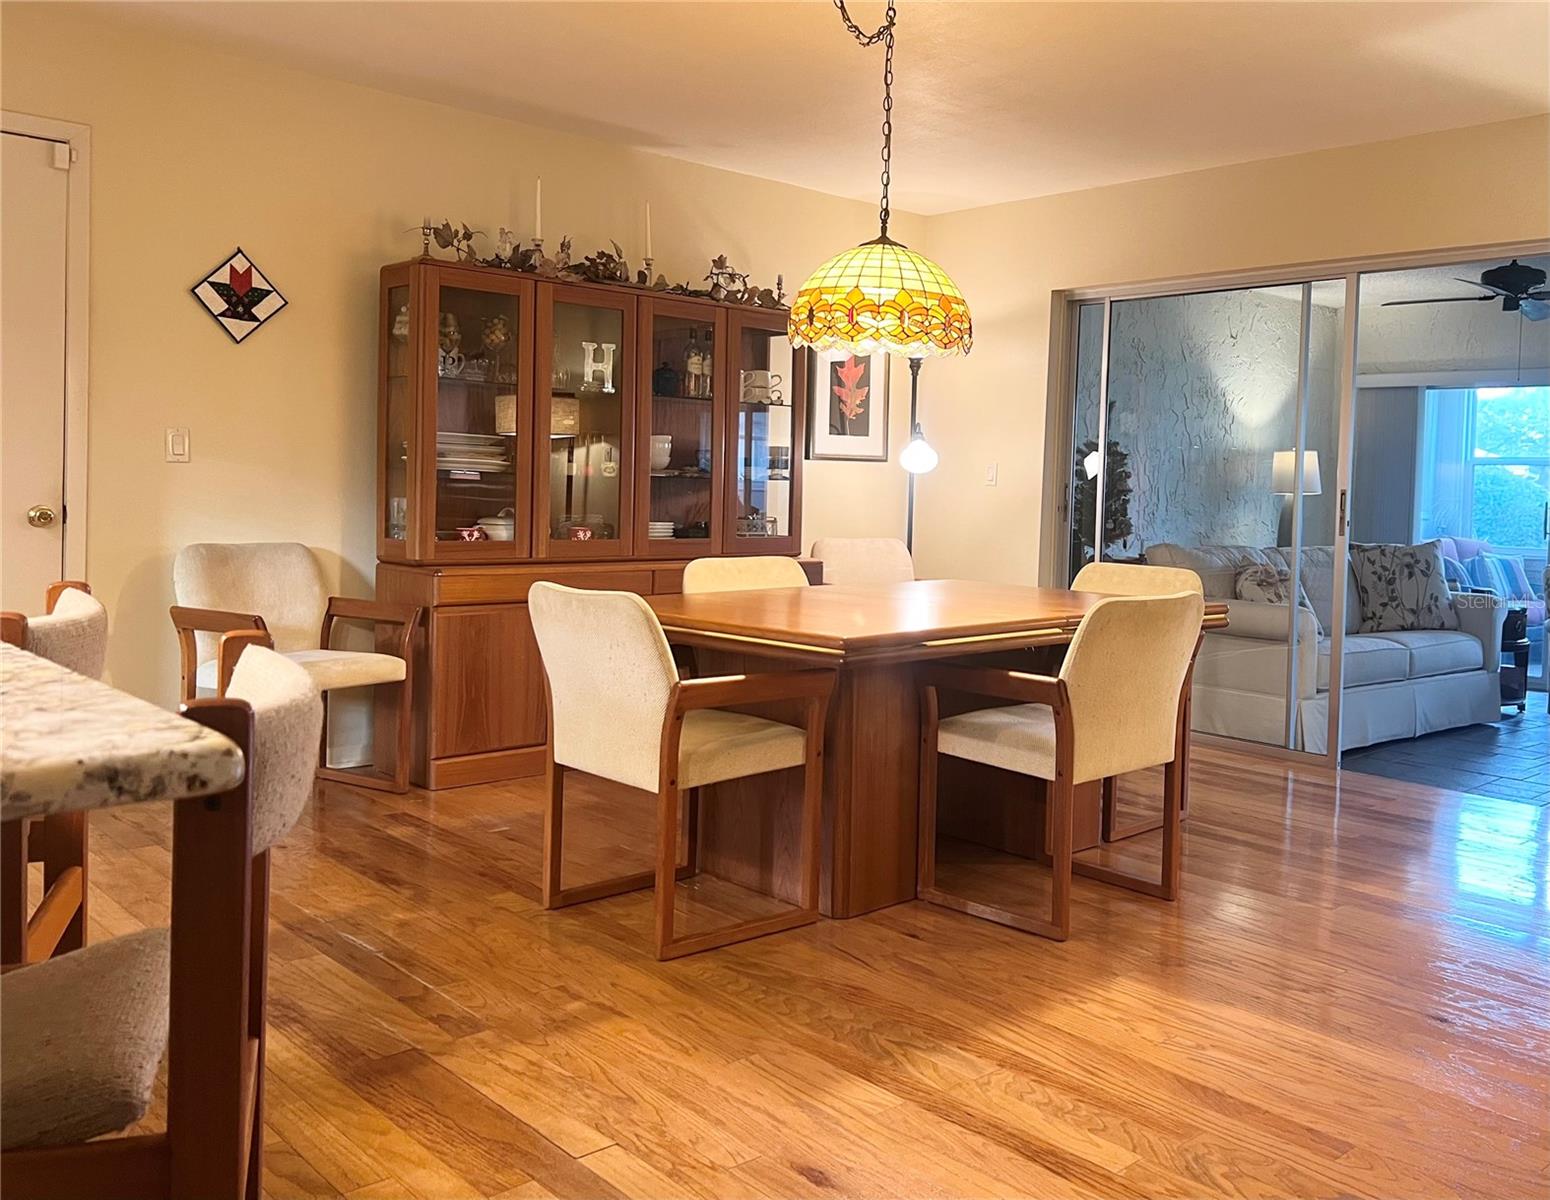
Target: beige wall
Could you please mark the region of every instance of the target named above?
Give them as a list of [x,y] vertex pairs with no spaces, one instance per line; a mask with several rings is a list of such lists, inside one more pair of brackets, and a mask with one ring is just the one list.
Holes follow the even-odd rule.
[[[1550,174],[1550,118],[1539,117],[1380,143],[1251,163],[932,217],[927,224],[928,249],[953,276],[974,307],[976,343],[968,360],[927,363],[923,373],[922,418],[942,465],[920,483],[915,554],[922,574],[1036,582],[1044,475],[1051,292],[1055,290],[1433,248],[1550,237],[1550,203],[1541,184]],[[999,465],[995,488],[983,484],[986,466]],[[1535,186],[1481,186],[1488,180],[1535,182]]]
[[[375,311],[378,267],[416,254],[419,239],[404,232],[427,214],[531,232],[533,178],[542,175],[548,238],[570,232],[580,253],[615,239],[639,256],[643,203],[652,202],[656,265],[672,279],[700,278],[717,252],[768,285],[782,271],[790,289],[824,257],[875,232],[872,206],[332,81],[160,37],[72,5],[7,5],[0,26],[0,100],[5,109],[89,124],[93,140],[89,578],[114,615],[110,674],[119,685],[165,702],[175,695],[177,656],[166,615],[172,554],[194,540],[301,540],[320,551],[333,587],[368,594],[374,565]],[[806,473],[805,534],[903,535],[904,473],[889,465],[815,463]],[[240,346],[232,345],[187,290],[239,243],[286,295],[290,308]],[[163,431],[172,425],[192,429],[192,463],[163,462]],[[907,406],[894,406],[894,453],[906,437]],[[901,235],[917,238],[920,223],[905,214]]]

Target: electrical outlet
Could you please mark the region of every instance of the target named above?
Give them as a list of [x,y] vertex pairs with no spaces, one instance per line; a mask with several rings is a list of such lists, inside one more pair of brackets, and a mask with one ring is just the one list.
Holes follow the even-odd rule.
[[169,463],[188,463],[191,459],[191,442],[189,428],[167,428],[165,432],[165,461]]
[[992,462],[985,467],[984,476],[984,485],[988,487],[993,487],[997,485],[998,475],[998,463]]

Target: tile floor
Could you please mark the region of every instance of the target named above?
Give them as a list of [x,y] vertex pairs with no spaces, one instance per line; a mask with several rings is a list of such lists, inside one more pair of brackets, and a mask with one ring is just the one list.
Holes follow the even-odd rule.
[[1398,780],[1429,784],[1484,796],[1519,801],[1540,806],[1550,805],[1550,720],[1543,691],[1529,695],[1527,712],[1519,714],[1515,708],[1505,709],[1497,725],[1478,725],[1346,752],[1343,763],[1346,770]]

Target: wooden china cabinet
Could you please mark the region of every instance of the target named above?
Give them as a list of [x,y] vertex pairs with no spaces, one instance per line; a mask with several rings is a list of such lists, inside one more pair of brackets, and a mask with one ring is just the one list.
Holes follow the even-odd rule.
[[525,600],[535,580],[657,594],[678,592],[685,562],[707,554],[799,554],[807,360],[787,342],[785,310],[748,308],[629,287],[563,283],[496,269],[423,258],[381,270],[379,377],[377,596],[425,606],[430,618],[417,636],[413,782],[436,789],[541,772],[546,734],[542,672]]

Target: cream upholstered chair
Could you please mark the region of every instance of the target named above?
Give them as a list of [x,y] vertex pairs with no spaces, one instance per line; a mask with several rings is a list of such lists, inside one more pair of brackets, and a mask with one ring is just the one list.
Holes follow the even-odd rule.
[[[1062,941],[1069,933],[1070,878],[1074,872],[1171,900],[1177,895],[1180,866],[1181,767],[1187,750],[1182,703],[1200,640],[1205,601],[1196,591],[1158,597],[1114,597],[1097,602],[1083,618],[1057,677],[969,666],[927,666],[920,671],[924,732],[921,766],[919,898]],[[939,752],[1047,781],[1047,840],[1053,876],[1050,920],[1043,921],[945,892],[936,882],[937,757]],[[1072,810],[1074,786],[1165,763],[1162,878],[1156,883],[1092,864],[1072,862]],[[1012,703],[939,719],[938,692],[941,688]]]
[[[85,943],[88,895],[87,815],[81,812],[55,814],[40,820],[8,822],[0,831],[0,964],[28,963],[81,948]],[[89,678],[100,678],[105,668],[109,614],[83,581],[59,581],[46,590],[46,615],[30,618],[18,613],[0,613],[0,638]],[[28,870],[30,862],[42,862],[44,892],[37,908],[28,913]]]
[[[185,714],[231,737],[245,753],[246,779],[230,792],[174,804],[171,927],[120,937],[0,976],[0,1184],[8,1200],[83,1197],[259,1197],[262,1172],[265,996],[270,849],[293,825],[311,793],[323,705],[304,669],[261,647],[241,656],[224,700],[195,700]],[[146,1115],[162,1055],[169,1050],[166,1133],[108,1138]]]
[[[655,613],[633,593],[583,590],[540,581],[529,592],[530,613],[546,676],[549,704],[548,793],[542,890],[545,908],[555,908],[655,885],[656,954],[664,960],[817,921],[822,755],[825,715],[835,673],[824,669],[681,680]],[[800,766],[804,772],[800,846],[801,903],[795,910],[690,936],[673,935],[675,881],[697,868],[697,788],[729,780]],[[564,777],[569,769],[595,775],[658,797],[658,836],[655,870],[569,888],[562,886]],[[806,708],[803,729],[726,708],[775,700],[802,700]],[[680,796],[689,792],[689,864],[678,866]]]
[[[324,741],[317,775],[361,786],[401,792],[408,789],[413,677],[411,644],[422,610],[412,606],[328,596],[317,561],[307,546],[294,543],[250,543],[246,544],[192,544],[181,550],[174,561],[173,578],[177,604],[170,611],[181,649],[183,698],[190,701],[201,691],[221,697],[241,650],[251,643],[272,647],[304,668],[325,697],[325,732],[327,727],[326,695],[331,690],[385,685],[395,690],[381,725],[394,731],[392,771],[383,768],[380,737],[372,768],[329,768]],[[339,620],[370,623],[390,653],[336,649],[332,646],[334,627]]]
[[1203,594],[1203,584],[1199,574],[1186,568],[1142,564],[1107,562],[1100,561],[1084,565],[1072,581],[1071,590],[1123,596],[1146,596],[1167,595],[1189,591]]
[[[1124,596],[1164,595],[1192,591],[1203,594],[1203,582],[1197,572],[1186,568],[1145,564],[1106,562],[1101,561],[1084,565],[1072,581],[1072,590]],[[1156,830],[1162,826],[1162,817],[1121,827],[1117,823],[1116,779],[1110,777],[1103,780],[1101,792],[1101,840],[1107,843],[1120,841]],[[1180,790],[1181,821],[1188,817],[1189,776],[1188,757],[1186,753],[1181,769]],[[1191,698],[1187,690],[1183,700],[1183,720],[1186,737],[1192,721]]]
[[687,594],[796,587],[807,587],[809,583],[806,573],[794,558],[779,556],[698,558],[687,564],[683,572],[682,591]]
[[823,562],[823,580],[825,584],[848,585],[872,585],[908,582],[915,579],[914,565],[910,552],[901,540],[889,538],[824,538],[816,540],[812,548],[812,556]]

